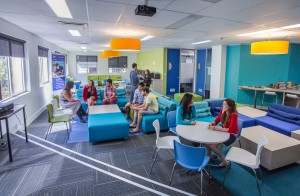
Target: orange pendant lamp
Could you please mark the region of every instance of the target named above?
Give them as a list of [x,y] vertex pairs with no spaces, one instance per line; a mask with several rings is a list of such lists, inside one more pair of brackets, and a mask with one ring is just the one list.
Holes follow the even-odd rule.
[[100,54],[100,58],[105,58],[120,57],[121,56],[121,52],[109,50],[104,50],[103,53]]
[[251,54],[256,55],[272,55],[283,54],[287,54],[289,49],[289,41],[279,40],[272,40],[268,41],[265,41],[255,42],[251,44]]
[[110,46],[111,50],[118,51],[140,51],[141,47],[140,41],[139,39],[129,38],[114,38],[110,40]]

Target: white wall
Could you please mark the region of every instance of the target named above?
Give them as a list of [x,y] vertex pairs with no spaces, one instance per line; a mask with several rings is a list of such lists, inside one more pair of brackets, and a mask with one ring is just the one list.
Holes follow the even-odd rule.
[[221,45],[217,45],[219,46],[213,46],[212,49],[212,55],[211,70],[211,74],[210,93],[210,97],[213,98],[220,98],[224,97],[225,78],[226,66],[226,60],[227,50],[227,46]]
[[[17,97],[16,97],[4,102],[10,102],[20,104],[25,104],[26,106],[27,124],[31,123],[41,112],[45,110],[45,105],[49,103],[52,99],[52,95],[51,72],[49,77],[51,82],[46,84],[40,88],[39,81],[38,56],[38,45],[49,49],[49,72],[51,69],[51,60],[50,56],[51,52],[57,51],[66,54],[68,52],[64,50],[45,40],[44,40],[37,36],[24,30],[19,27],[8,22],[0,18],[0,32],[7,35],[26,41],[25,48],[25,69],[26,74],[25,78],[26,88],[27,92]],[[17,118],[14,116],[9,119],[10,132],[15,132],[20,125]],[[23,124],[23,117],[21,111],[17,114]],[[2,121],[2,128],[4,133],[7,131]]]
[[[81,83],[86,83],[87,81],[87,75],[89,74],[79,74],[77,73],[76,56],[79,55],[85,55],[98,56],[98,60],[97,69],[99,75],[105,75],[109,74],[108,71],[108,59],[103,59],[99,57],[100,52],[69,52],[68,59],[68,72],[74,79],[75,80],[79,80],[83,82]],[[131,70],[132,63],[136,63],[137,60],[136,53],[126,53],[122,52],[122,56],[128,56],[128,63],[127,72],[125,73],[121,73],[122,79],[129,79],[129,75]],[[90,75],[94,75],[96,74],[92,74]]]

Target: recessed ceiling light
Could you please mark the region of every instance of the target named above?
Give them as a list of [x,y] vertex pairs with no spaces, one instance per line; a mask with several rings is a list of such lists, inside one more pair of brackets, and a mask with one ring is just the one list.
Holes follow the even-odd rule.
[[286,27],[281,27],[281,29],[290,29],[299,28],[300,26],[300,24],[294,24],[296,25],[284,26]]
[[211,40],[207,40],[205,41],[204,41],[192,43],[194,45],[206,43],[211,42]]
[[294,24],[296,25],[292,25],[276,28],[274,28],[266,30],[253,32],[244,34],[237,35],[240,36],[249,36],[259,34],[268,33],[282,30],[291,29],[300,28],[300,24]]
[[68,30],[72,36],[81,36],[80,32],[77,30]]
[[253,32],[239,35],[237,36],[247,36],[259,34],[273,32],[282,30],[279,28],[274,28],[272,29],[271,29],[260,31]]
[[141,41],[145,41],[153,38],[155,37],[153,35],[149,35],[141,39]]
[[81,49],[86,50],[88,48],[85,46],[81,46]]
[[63,18],[73,18],[67,5],[65,0],[46,0],[47,3],[57,16]]

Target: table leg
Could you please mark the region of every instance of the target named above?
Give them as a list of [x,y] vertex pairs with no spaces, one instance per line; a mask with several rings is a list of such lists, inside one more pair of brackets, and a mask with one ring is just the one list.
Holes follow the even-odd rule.
[[27,130],[26,117],[25,111],[25,107],[23,107],[23,111],[24,125],[26,140],[27,144],[28,143],[28,139]]
[[285,96],[286,92],[283,92],[283,94],[282,105],[284,105],[285,100]]
[[6,132],[7,137],[7,141],[9,153],[10,162],[12,162],[13,161],[12,154],[11,146],[9,132],[9,127],[8,118],[6,118],[5,122],[6,120],[6,126],[7,134]]
[[3,139],[3,135],[2,130],[1,119],[0,122],[0,129],[1,139]]
[[254,101],[254,108],[256,108],[257,94],[257,90],[255,90]]

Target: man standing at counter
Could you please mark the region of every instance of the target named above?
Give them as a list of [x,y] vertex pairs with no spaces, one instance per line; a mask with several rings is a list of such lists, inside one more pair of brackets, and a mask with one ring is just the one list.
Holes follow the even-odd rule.
[[137,65],[138,64],[134,63],[132,65],[132,71],[130,73],[131,89],[131,93],[130,102],[132,102],[134,95],[135,90],[138,88],[139,78],[138,79],[137,69]]

